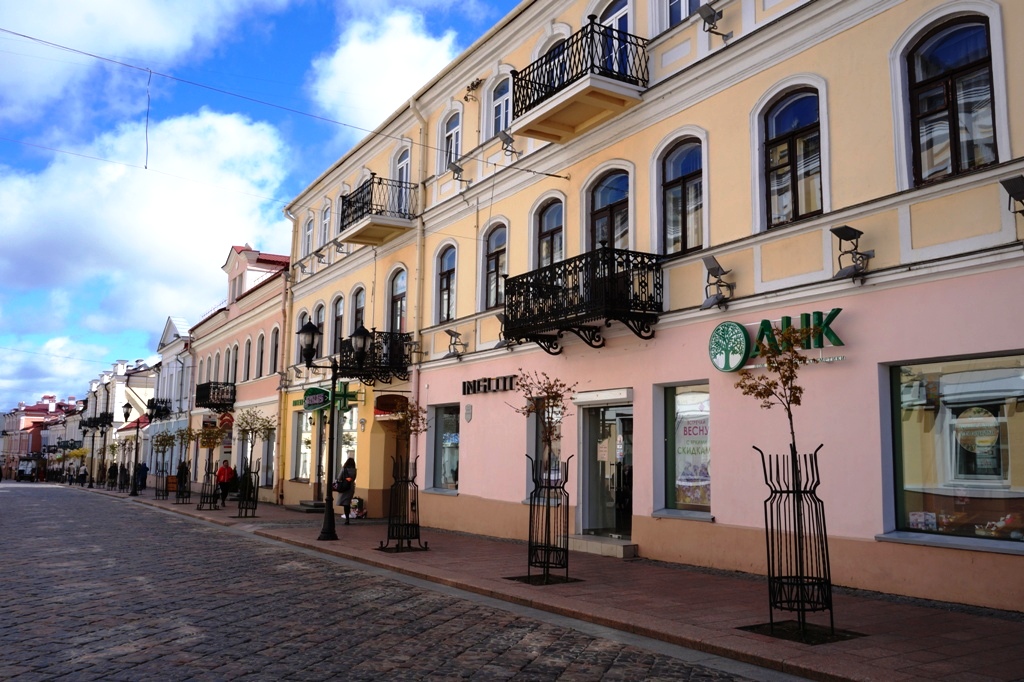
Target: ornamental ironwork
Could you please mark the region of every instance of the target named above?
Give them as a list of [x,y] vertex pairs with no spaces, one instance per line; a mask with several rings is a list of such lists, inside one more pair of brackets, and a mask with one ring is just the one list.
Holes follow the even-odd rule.
[[234,383],[220,382],[209,382],[196,385],[196,407],[205,408],[215,412],[230,412],[234,406],[236,392]]
[[147,410],[151,420],[162,420],[168,418],[171,413],[171,399],[150,398],[147,404]]
[[560,339],[565,331],[575,334],[591,347],[597,348],[605,345],[600,325],[609,326],[612,321],[620,321],[641,339],[654,338],[653,327],[663,309],[663,274],[658,255],[614,248],[603,245],[597,249],[525,274],[507,278],[505,282],[505,307],[502,336],[506,343],[535,342],[551,355],[561,353]]
[[412,335],[408,333],[374,331],[369,331],[369,340],[366,351],[358,352],[354,350],[350,339],[344,339],[338,358],[339,376],[358,380],[363,384],[372,386],[377,382],[388,384],[394,379],[406,382],[409,378],[409,366],[411,362]]
[[647,40],[620,30],[599,24],[595,15],[589,15],[590,23],[521,71],[513,71],[513,118],[518,118],[588,75],[596,75],[646,88],[649,80]]
[[384,216],[411,220],[416,217],[416,187],[413,183],[377,177],[374,173],[370,177],[350,193],[342,197],[340,207],[339,228],[340,232],[370,215]]

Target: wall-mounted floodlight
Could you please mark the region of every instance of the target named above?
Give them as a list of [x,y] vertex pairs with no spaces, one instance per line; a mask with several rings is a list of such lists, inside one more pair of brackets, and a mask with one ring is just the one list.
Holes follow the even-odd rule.
[[447,170],[453,174],[453,179],[462,183],[463,179],[462,175],[464,170],[460,165],[453,161],[449,161],[447,165]]
[[703,31],[721,36],[725,41],[733,37],[733,32],[725,33],[717,31],[717,22],[722,19],[723,14],[722,11],[713,9],[709,4],[703,4],[698,7],[697,12],[703,22]]
[[326,254],[319,250],[313,253],[314,254],[318,262],[322,264],[327,264],[327,259]]
[[[717,306],[721,309],[727,309],[727,303],[731,298],[736,284],[724,281],[723,277],[731,272],[722,267],[714,256],[704,256],[702,260],[707,271],[707,283],[705,287],[705,299],[700,308],[703,311]],[[711,293],[713,287],[715,292]]]
[[296,367],[292,367],[292,369],[293,373],[296,378],[303,378],[303,374],[299,367],[295,366]]
[[[1024,175],[1020,175],[1015,177],[1002,179],[1000,183],[1008,195],[1008,210],[1012,213],[1024,215]],[[1015,204],[1019,204],[1019,208],[1015,208]]]
[[445,333],[450,337],[448,353],[441,359],[457,358],[459,361],[469,345],[465,342],[461,341],[461,333],[451,329],[444,329]]
[[306,265],[304,264],[306,263],[298,263],[296,265],[302,274],[308,274],[308,270]]
[[515,156],[517,160],[522,153],[514,148],[514,143],[515,141],[512,135],[506,131],[503,130],[498,132],[498,137],[502,143],[502,151],[508,156]]
[[342,244],[339,240],[334,243],[336,253],[341,254],[346,253],[346,245]]
[[513,342],[505,337],[505,328],[507,317],[502,313],[497,313],[495,315],[502,327],[499,340],[494,347],[494,349],[506,348],[510,351],[513,347]]
[[[837,260],[840,268],[833,278],[837,280],[851,278],[855,281],[859,278],[863,285],[865,274],[867,268],[868,260],[875,255],[874,250],[859,252],[859,238],[864,235],[861,231],[846,225],[833,227],[830,231],[840,240],[840,250]],[[845,255],[851,261],[849,265],[843,266],[843,259]],[[844,249],[844,243],[848,245]]]

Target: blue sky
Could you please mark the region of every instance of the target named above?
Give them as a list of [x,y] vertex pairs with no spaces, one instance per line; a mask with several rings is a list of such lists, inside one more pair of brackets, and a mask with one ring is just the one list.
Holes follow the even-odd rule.
[[443,67],[518,4],[512,0],[462,1],[250,0],[35,0],[22,3],[0,1],[0,411],[47,395],[84,397],[89,383],[117,360],[151,359],[166,318],[173,314],[193,324],[225,299],[227,282],[221,268],[232,245],[248,243],[264,251],[287,254],[290,233],[281,208],[364,135],[359,129],[372,130]]

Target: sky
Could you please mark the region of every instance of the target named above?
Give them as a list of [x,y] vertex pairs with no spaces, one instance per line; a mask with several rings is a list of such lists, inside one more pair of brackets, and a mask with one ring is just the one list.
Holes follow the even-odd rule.
[[264,252],[288,254],[291,230],[281,211],[308,184],[519,3],[514,0],[164,0],[4,0],[0,2],[0,410],[7,411],[46,395],[85,397],[89,383],[119,360],[156,362],[156,345],[168,316],[181,317],[191,327],[225,301],[228,283],[222,269],[231,246],[247,244]]

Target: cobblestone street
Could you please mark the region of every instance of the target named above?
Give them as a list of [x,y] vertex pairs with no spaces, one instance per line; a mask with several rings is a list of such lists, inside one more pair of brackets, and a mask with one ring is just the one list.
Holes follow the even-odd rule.
[[43,484],[5,483],[0,488],[0,539],[3,549],[0,613],[0,679],[151,680],[393,680],[469,678],[483,680],[729,680],[745,678],[693,664],[659,651],[646,650],[438,590],[429,589],[332,559],[104,495]]

